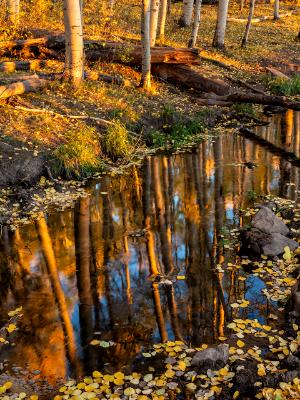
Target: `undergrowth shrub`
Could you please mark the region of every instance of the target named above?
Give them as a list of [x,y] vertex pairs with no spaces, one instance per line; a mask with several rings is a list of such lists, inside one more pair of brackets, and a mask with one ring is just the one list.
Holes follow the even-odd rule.
[[160,147],[170,145],[175,148],[181,147],[188,143],[198,141],[202,138],[202,134],[205,130],[207,126],[205,121],[207,116],[205,112],[196,114],[192,119],[175,110],[169,106],[165,106],[161,116],[162,122],[162,128],[158,130],[153,130],[150,134],[152,145],[156,147]]

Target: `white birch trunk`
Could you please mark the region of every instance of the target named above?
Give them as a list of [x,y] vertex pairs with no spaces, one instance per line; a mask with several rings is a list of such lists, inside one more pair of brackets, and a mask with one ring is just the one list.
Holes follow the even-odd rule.
[[159,19],[159,37],[161,42],[165,41],[164,40],[165,32],[165,26],[167,14],[168,4],[168,0],[161,0],[160,10]]
[[150,35],[150,26],[151,4],[151,0],[142,0],[141,23],[141,31],[142,53],[142,73],[141,82],[140,86],[147,91],[151,91],[151,58]]
[[255,4],[255,0],[250,0],[250,7],[249,12],[248,19],[244,35],[243,37],[241,46],[244,47],[246,47],[247,44],[250,31],[252,20],[254,13]]
[[216,25],[215,34],[213,42],[213,46],[219,48],[223,48],[225,45],[225,37],[227,20],[228,6],[229,0],[219,0],[218,9],[217,23]]
[[193,26],[191,40],[190,39],[189,46],[190,48],[194,48],[196,45],[196,44],[198,33],[200,22],[201,14],[201,10],[202,0],[196,0],[194,14]]
[[278,20],[280,18],[279,11],[279,0],[275,0],[274,5],[274,20]]
[[19,21],[19,0],[7,0],[6,7],[6,19],[9,23],[13,25],[17,25]]
[[156,38],[157,34],[158,20],[159,12],[160,0],[151,0],[151,7],[150,26],[150,43],[151,47],[155,46]]
[[183,3],[183,13],[180,21],[181,25],[185,27],[189,27],[190,26],[192,22],[193,8],[194,4],[194,0],[184,0]]
[[80,0],[64,0],[64,13],[65,35],[66,50],[65,57],[65,71],[64,75],[65,79],[71,81],[75,87],[79,85],[83,78],[84,69],[83,56],[83,42],[82,19],[81,13]]

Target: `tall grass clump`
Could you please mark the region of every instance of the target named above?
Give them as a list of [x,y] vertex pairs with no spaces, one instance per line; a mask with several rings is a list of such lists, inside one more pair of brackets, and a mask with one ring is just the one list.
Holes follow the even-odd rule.
[[99,157],[101,152],[100,149],[100,145],[98,135],[96,129],[92,127],[85,127],[80,130],[70,130],[65,133],[65,142],[56,148],[54,152],[56,159],[56,164],[54,167],[57,172],[65,172],[67,176],[87,177],[88,176],[100,167],[100,162]]
[[129,155],[132,150],[132,146],[130,142],[127,129],[125,125],[118,120],[114,120],[112,124],[108,126],[107,131],[103,138],[102,143],[103,149],[106,154],[111,158],[115,160],[119,158],[123,158]]
[[300,76],[294,76],[290,79],[277,78],[270,80],[268,85],[271,92],[277,95],[294,96],[300,95]]

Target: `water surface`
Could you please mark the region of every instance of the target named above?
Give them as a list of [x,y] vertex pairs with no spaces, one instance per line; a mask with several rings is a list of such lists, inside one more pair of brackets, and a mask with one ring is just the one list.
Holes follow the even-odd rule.
[[[0,319],[4,322],[8,311],[22,305],[25,316],[20,320],[16,346],[1,348],[1,361],[6,360],[9,366],[16,365],[31,371],[40,370],[38,375],[53,383],[59,378],[84,374],[103,367],[116,369],[128,364],[150,343],[175,339],[184,340],[194,345],[215,343],[225,332],[226,320],[232,316],[229,304],[245,297],[255,305],[247,311],[249,317],[265,321],[270,305],[257,293],[263,286],[263,282],[239,269],[215,270],[216,266],[240,261],[230,239],[244,222],[240,210],[251,205],[254,197],[260,194],[272,194],[296,200],[299,195],[299,169],[256,143],[235,134],[229,134],[203,142],[190,153],[157,156],[146,159],[142,168],[132,167],[125,176],[105,177],[91,185],[90,196],[79,200],[73,209],[48,215],[35,224],[28,225],[12,233],[3,230],[0,245]],[[300,115],[289,111],[286,115],[274,117],[268,126],[254,129],[260,136],[288,151],[299,155]],[[106,349],[89,345],[93,339],[111,341],[115,344]]]

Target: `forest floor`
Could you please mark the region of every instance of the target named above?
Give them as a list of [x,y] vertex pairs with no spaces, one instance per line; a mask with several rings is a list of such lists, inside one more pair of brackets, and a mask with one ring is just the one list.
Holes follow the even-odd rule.
[[[82,179],[95,176],[101,172],[123,167],[129,163],[141,159],[146,152],[167,146],[176,149],[199,142],[209,135],[224,130],[230,119],[230,126],[242,124],[260,118],[261,106],[237,104],[231,107],[204,107],[197,102],[198,94],[195,90],[187,90],[155,78],[153,80],[153,90],[150,95],[139,89],[140,71],[127,65],[98,62],[88,65],[88,69],[115,76],[121,76],[126,82],[122,86],[111,83],[85,81],[76,91],[60,81],[49,82],[48,88],[0,103],[0,185],[3,211],[10,204],[26,203],[36,191],[31,188],[43,176],[50,180],[60,177],[64,179]],[[274,66],[284,72],[289,63],[300,65],[300,43],[296,39],[299,28],[299,8],[288,5],[281,5],[281,14],[293,10],[293,15],[275,21],[268,20],[252,24],[248,48],[241,48],[240,44],[246,22],[228,21],[226,49],[218,51],[211,46],[216,19],[216,7],[203,4],[198,43],[200,50],[200,64],[194,67],[206,77],[222,79],[237,89],[242,90],[237,81],[241,80],[269,92],[280,90],[281,84],[267,75],[265,66]],[[120,42],[132,42],[139,40],[140,8],[132,0],[128,0],[117,5],[112,15],[94,1],[86,5],[84,25],[86,39],[109,40]],[[1,29],[0,41],[43,36],[63,32],[62,13],[59,5],[40,0],[38,9],[32,11],[29,6],[24,6],[20,25],[22,29]],[[186,47],[192,29],[179,27],[178,22],[181,12],[179,4],[174,4],[169,18],[164,44],[176,47]],[[37,67],[32,73],[41,71],[46,73],[63,71],[63,61],[47,60],[45,67]],[[257,4],[255,17],[272,15],[273,9],[272,5]],[[229,17],[247,18],[247,8],[241,12],[237,4],[230,4]],[[27,59],[26,55],[15,52],[11,58],[4,58],[0,61]],[[13,197],[7,186],[22,188],[21,196]],[[12,74],[1,72],[0,80],[4,83]],[[39,196],[45,197],[45,190],[38,186]],[[13,75],[23,77],[25,72],[17,72]],[[0,218],[7,220],[8,212],[4,213]],[[75,190],[71,197],[76,197],[77,185]],[[70,184],[64,191],[69,192]],[[300,84],[296,77],[296,86]]]

